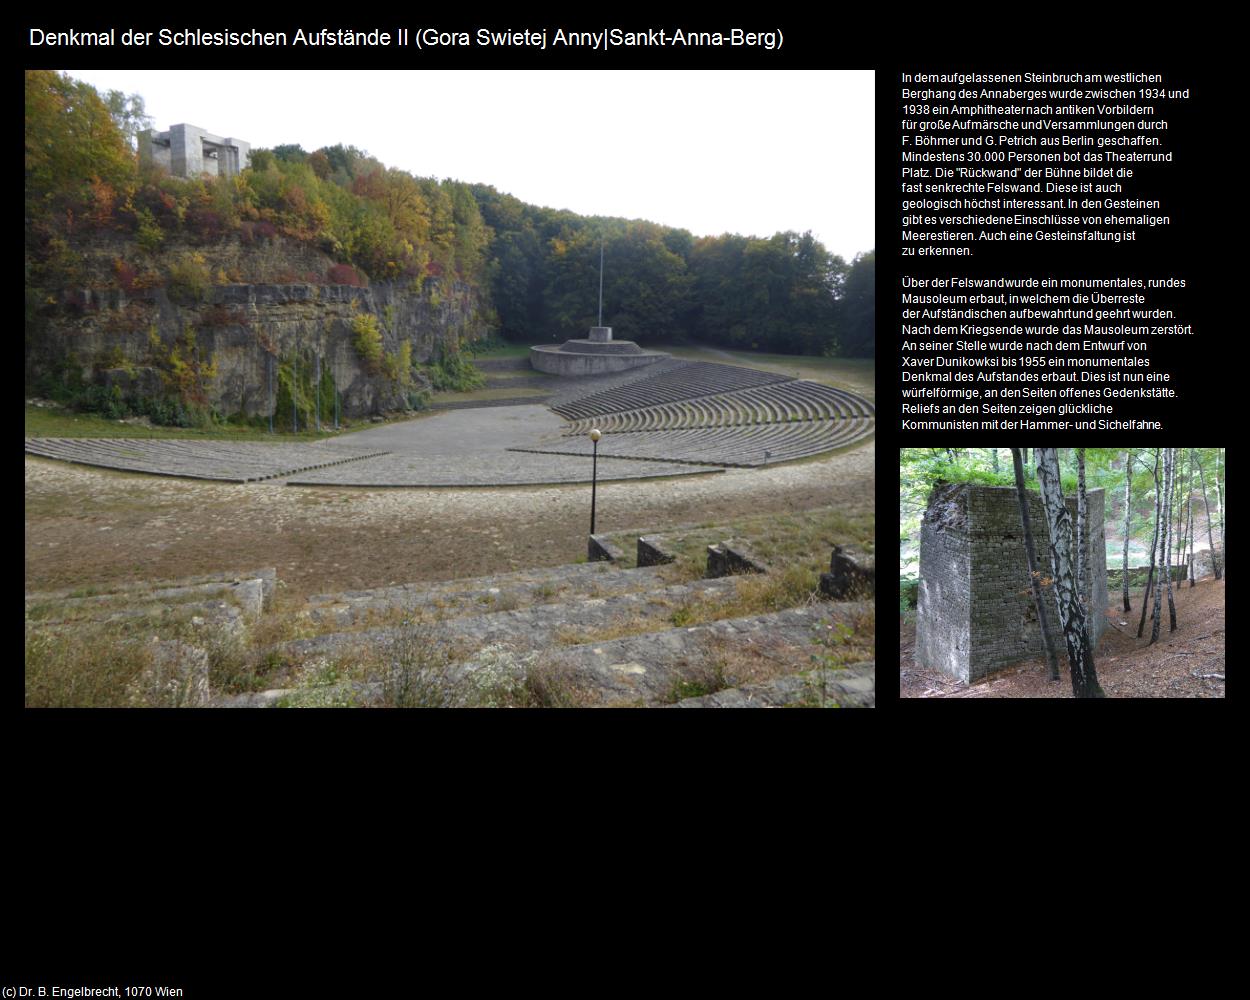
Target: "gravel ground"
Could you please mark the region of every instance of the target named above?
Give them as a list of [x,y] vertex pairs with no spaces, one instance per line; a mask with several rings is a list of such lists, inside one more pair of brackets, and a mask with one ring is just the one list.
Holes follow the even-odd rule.
[[[291,593],[296,595],[476,575],[574,561],[584,556],[589,517],[589,489],[583,485],[494,488],[393,489],[294,487],[270,482],[234,485],[150,477],[70,465],[26,456],[25,587],[42,590],[91,582],[168,578],[273,565]],[[850,451],[822,459],[760,469],[731,469],[717,475],[600,484],[597,501],[598,530],[650,533],[772,511],[782,513],[838,503],[852,512],[874,509],[874,441]]]

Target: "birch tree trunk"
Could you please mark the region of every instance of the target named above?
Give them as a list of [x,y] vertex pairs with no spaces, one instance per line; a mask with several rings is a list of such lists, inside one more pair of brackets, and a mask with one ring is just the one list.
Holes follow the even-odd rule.
[[1198,458],[1198,468],[1200,476],[1200,483],[1203,494],[1204,504],[1207,516],[1209,547],[1210,545],[1211,558],[1214,575],[1217,580],[1221,579],[1222,573],[1222,567],[1216,557],[1216,553],[1213,542],[1212,526],[1207,491],[1205,484],[1204,465],[1199,453]]
[[1056,651],[1047,611],[1040,584],[1040,574],[1037,564],[1036,550],[1032,533],[1028,508],[1028,498],[1025,490],[1022,457],[1019,449],[1011,448],[1018,500],[1020,510],[1031,590],[1035,606],[1051,680],[1058,680],[1060,676]]
[[1089,604],[1088,586],[1089,576],[1088,513],[1085,475],[1085,449],[1076,449],[1078,484],[1077,507],[1077,525],[1076,536],[1077,540],[1076,579],[1078,599],[1088,614]]
[[1173,510],[1176,473],[1177,449],[1169,449],[1170,455],[1170,461],[1168,466],[1167,515],[1168,524],[1165,551],[1165,567],[1167,594],[1169,610],[1169,632],[1176,630],[1176,615],[1173,592],[1172,568],[1173,528],[1172,523],[1174,514]]
[[[1165,549],[1168,525],[1167,508],[1167,483],[1170,449],[1163,449],[1163,487],[1157,491],[1157,499],[1160,530],[1157,541],[1160,572],[1165,576],[1167,571]],[[1161,578],[1155,585],[1152,611],[1151,615],[1152,627],[1150,643],[1152,644],[1158,639],[1161,617],[1161,602],[1164,586]]]
[[1225,549],[1225,525],[1223,495],[1223,473],[1221,449],[1217,451],[1217,463],[1216,476],[1217,498],[1221,536],[1221,561],[1224,557]]
[[1049,545],[1058,612],[1070,664],[1074,697],[1106,697],[1098,683],[1084,612],[1077,597],[1070,557],[1072,538],[1071,518],[1063,498],[1057,454],[1055,448],[1036,448],[1037,472],[1049,533]]
[[1194,544],[1192,490],[1192,469],[1194,461],[1193,449],[1190,450],[1189,477],[1187,484],[1187,503],[1188,513],[1187,517],[1188,523],[1186,533],[1189,540],[1189,586],[1194,588],[1196,579],[1194,563],[1195,553]]
[[1137,635],[1138,639],[1142,636],[1151,592],[1154,579],[1158,541],[1159,525],[1159,516],[1161,500],[1159,494],[1159,450],[1156,448],[1153,475],[1155,486],[1155,511],[1156,517],[1151,549],[1151,562],[1147,580],[1142,599],[1142,612]]
[[1124,534],[1122,568],[1122,587],[1123,609],[1126,613],[1131,611],[1129,580],[1129,559],[1131,508],[1131,487],[1133,455],[1130,451],[1127,455],[1125,470],[1126,481]]

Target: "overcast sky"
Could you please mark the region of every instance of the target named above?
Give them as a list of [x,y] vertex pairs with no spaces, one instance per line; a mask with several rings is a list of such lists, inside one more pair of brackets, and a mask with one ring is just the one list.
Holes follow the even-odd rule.
[[220,73],[70,69],[66,72],[99,88],[141,94],[158,130],[184,122],[264,148],[294,142],[309,151],[338,143],[352,145],[413,174],[489,184],[524,201],[585,214],[641,218],[707,235],[733,232],[765,236],[780,230],[811,231],[832,251],[848,259],[874,247],[873,72],[523,71],[224,71]]

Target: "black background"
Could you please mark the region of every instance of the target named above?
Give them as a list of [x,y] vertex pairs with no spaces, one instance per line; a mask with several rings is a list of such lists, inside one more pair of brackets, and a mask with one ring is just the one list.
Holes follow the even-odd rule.
[[[707,16],[605,9],[599,17],[428,15],[419,10],[268,18],[258,9],[102,21],[46,9],[21,26],[22,63],[30,69],[117,65],[204,70],[206,83],[230,66],[271,68],[658,69],[874,69],[877,74],[877,542],[885,564],[878,591],[878,710],[871,713],[279,713],[29,712],[10,719],[11,800],[22,817],[21,844],[32,878],[67,888],[81,869],[91,896],[115,907],[123,890],[167,870],[198,884],[314,855],[330,866],[357,857],[370,878],[413,872],[410,854],[394,848],[451,841],[480,850],[469,872],[497,865],[501,880],[594,870],[590,857],[610,850],[651,879],[671,878],[673,854],[693,846],[702,872],[726,861],[816,855],[805,876],[814,890],[828,885],[827,867],[892,870],[897,837],[928,845],[939,816],[959,805],[963,824],[987,806],[1023,840],[1035,837],[1033,810],[1044,804],[1053,835],[1069,804],[1101,800],[1080,822],[1087,834],[1117,808],[1126,813],[1140,784],[1195,818],[1206,805],[1193,755],[1222,762],[1224,732],[1206,703],[1102,706],[1098,720],[1058,719],[1050,703],[898,702],[895,577],[889,570],[897,513],[897,447],[931,445],[1226,446],[1241,307],[1217,254],[1216,231],[1241,224],[1220,202],[1234,181],[1231,137],[1221,125],[1225,83],[1203,24],[1158,30],[1051,10],[1031,21],[960,7],[921,17],[889,7],[858,18],[846,8],[825,8],[803,17],[765,8],[716,18],[724,26],[783,28],[782,50],[617,50],[604,54],[450,49],[422,53],[342,49],[267,51],[196,49],[103,52],[30,49],[27,28],[226,27],[385,27],[426,22],[471,31],[479,25],[587,29],[665,24],[700,30],[720,27]],[[1177,154],[1167,185],[1152,181],[1173,224],[1131,247],[1123,243],[1088,251],[1117,258],[1092,269],[1076,244],[1012,245],[1006,265],[979,248],[974,264],[987,272],[1180,273],[1191,280],[1184,319],[1199,333],[1167,366],[1208,391],[1171,416],[1168,435],[1057,436],[1048,441],[947,435],[902,437],[897,428],[898,83],[902,71],[1067,69],[1158,72],[1191,90],[1190,111],[1166,138]],[[1059,781],[1051,765],[1076,760],[1088,771]],[[199,964],[190,980],[222,982],[222,969]],[[87,968],[59,952],[44,969]],[[209,940],[217,956],[234,944],[220,931]],[[964,842],[943,819],[942,844]],[[961,265],[953,257],[931,265],[942,273]],[[66,937],[77,945],[88,933],[77,926]],[[248,942],[262,931],[247,913]],[[51,823],[75,815],[91,827]]]

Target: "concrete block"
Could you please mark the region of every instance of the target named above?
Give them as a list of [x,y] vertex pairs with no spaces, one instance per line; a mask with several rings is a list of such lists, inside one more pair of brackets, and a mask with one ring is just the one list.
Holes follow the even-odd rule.
[[643,537],[637,539],[637,566],[641,567],[671,563],[675,561],[676,556],[665,548],[661,539],[657,536]]
[[834,598],[844,598],[856,592],[872,592],[875,588],[875,556],[855,547],[835,546],[832,553],[829,572],[821,575],[820,590],[825,595]]
[[600,535],[590,535],[588,546],[588,560],[592,562],[601,561],[618,562],[623,559],[623,552],[605,537]]
[[767,566],[755,557],[742,545],[729,540],[718,544],[709,545],[707,549],[707,568],[704,577],[709,579],[732,575],[751,573],[767,573]]
[[[1042,643],[1030,587],[1018,501],[1014,487],[989,487],[941,483],[931,493],[922,524],[915,655],[917,664],[937,668],[967,683],[1009,664],[1043,656]],[[1104,522],[1105,493],[1099,489],[1088,491],[1090,579],[1086,598],[1091,641],[1096,645],[1106,626],[1108,597]],[[1029,494],[1030,522],[1044,580],[1050,581],[1049,536],[1039,494]],[[1052,627],[1062,649],[1053,585],[1042,589]],[[1075,528],[1075,496],[1066,499]]]

